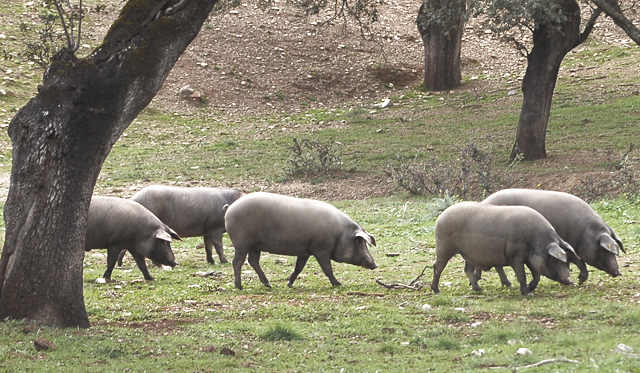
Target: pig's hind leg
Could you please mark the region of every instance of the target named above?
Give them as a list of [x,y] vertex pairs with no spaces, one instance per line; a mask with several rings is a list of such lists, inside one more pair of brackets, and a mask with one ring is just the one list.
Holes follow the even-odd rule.
[[266,287],[270,288],[272,287],[269,282],[260,266],[259,261],[261,252],[257,250],[250,250],[248,253],[248,260],[249,264],[253,267],[257,274],[260,280]]
[[465,261],[465,268],[464,270],[468,277],[471,286],[474,291],[482,291],[482,288],[478,285],[478,281],[475,272],[475,267],[471,265],[468,261]]
[[309,258],[309,256],[297,256],[295,267],[293,273],[289,276],[288,283],[288,287],[292,287],[294,282],[305,266]]

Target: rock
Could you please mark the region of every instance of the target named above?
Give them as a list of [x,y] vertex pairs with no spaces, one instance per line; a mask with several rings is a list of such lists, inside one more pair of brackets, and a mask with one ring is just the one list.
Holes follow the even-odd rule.
[[480,349],[472,351],[472,354],[476,356],[481,356],[485,354],[485,350],[483,349]]
[[235,351],[227,347],[225,347],[221,349],[220,353],[224,355],[230,356],[234,356],[236,355]]
[[216,347],[212,345],[209,345],[202,348],[203,353],[204,352],[210,353],[212,352],[216,352],[218,350],[217,347]]
[[393,106],[393,105],[392,101],[388,98],[386,100],[385,98],[382,102],[372,105],[372,106],[376,108],[384,108]]
[[189,86],[188,85],[183,87],[182,87],[179,92],[179,94],[183,97],[187,97],[191,96],[194,92],[195,90]]
[[633,352],[633,348],[624,344],[621,343],[617,345],[615,352],[625,354],[629,354]]
[[46,339],[42,337],[33,342],[34,344],[35,349],[38,351],[55,350],[56,348],[54,344]]
[[532,353],[532,351],[527,348],[522,347],[518,349],[515,354],[518,355],[524,356],[527,355],[531,355]]
[[400,253],[387,253],[386,256],[389,257],[396,257],[400,256]]

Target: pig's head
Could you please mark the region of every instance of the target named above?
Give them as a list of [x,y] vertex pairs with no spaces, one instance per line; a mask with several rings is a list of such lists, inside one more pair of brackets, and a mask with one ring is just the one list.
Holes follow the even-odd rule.
[[581,256],[584,261],[589,264],[609,274],[614,277],[621,276],[616,257],[619,253],[619,249],[622,249],[621,243],[619,243],[607,233],[602,233],[596,237],[595,247],[592,246],[585,250],[581,250]]
[[331,259],[337,262],[347,263],[364,267],[364,268],[373,269],[377,268],[377,265],[368,249],[368,244],[374,246],[376,245],[374,237],[363,230],[359,229],[354,232],[354,234],[342,240],[340,244],[332,254]]
[[550,279],[561,283],[565,285],[570,285],[574,284],[570,277],[568,256],[573,256],[577,257],[577,255],[571,246],[567,243],[563,241],[558,242],[553,242],[546,246],[545,250],[539,251],[534,251],[530,252],[529,259],[531,265],[542,275]]
[[173,267],[177,265],[175,261],[175,257],[170,245],[173,239],[181,240],[177,233],[170,228],[166,227],[163,229],[158,229],[153,238],[153,246],[146,256],[147,257],[155,262]]

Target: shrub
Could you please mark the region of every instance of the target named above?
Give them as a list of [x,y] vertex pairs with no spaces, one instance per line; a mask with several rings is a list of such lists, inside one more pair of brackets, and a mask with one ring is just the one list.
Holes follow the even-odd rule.
[[[306,138],[298,139],[294,137],[292,145],[285,146],[289,154],[288,167],[285,171],[288,176],[307,177],[322,175],[345,171],[342,159],[342,144],[332,139],[325,143],[318,140],[314,140]],[[351,172],[355,171],[357,164],[357,162],[347,171]]]
[[262,338],[269,341],[290,341],[295,340],[302,339],[302,335],[292,327],[283,323],[277,322],[270,327],[262,334]]
[[492,155],[487,151],[479,148],[471,141],[467,146],[460,150],[460,156],[457,160],[457,164],[449,164],[433,160],[422,162],[415,161],[408,163],[403,161],[400,156],[396,157],[396,164],[386,164],[384,171],[390,177],[401,187],[413,194],[420,195],[443,196],[455,196],[462,199],[482,199],[496,190],[512,187],[517,181],[513,170],[522,158],[517,158],[497,173],[492,170],[493,162]]

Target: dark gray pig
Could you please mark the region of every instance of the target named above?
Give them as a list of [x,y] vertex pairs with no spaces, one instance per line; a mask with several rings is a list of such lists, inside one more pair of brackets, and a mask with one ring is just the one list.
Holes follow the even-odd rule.
[[119,198],[93,196],[91,202],[89,210],[85,246],[85,252],[94,249],[107,249],[107,269],[103,276],[106,280],[110,280],[112,271],[115,265],[120,252],[126,250],[130,252],[146,280],[153,280],[146,266],[145,257],[163,265],[176,266],[175,258],[170,246],[171,240],[181,238],[170,228],[139,203]]
[[245,194],[238,190],[200,187],[196,188],[189,188],[155,185],[144,188],[130,199],[143,205],[162,221],[177,232],[180,237],[194,237],[203,236],[207,260],[208,264],[215,264],[212,254],[214,246],[221,263],[227,263],[228,261],[224,254],[222,242],[223,233],[226,232],[224,218],[224,206],[229,205]]
[[566,285],[572,284],[567,263],[567,255],[575,255],[572,247],[562,240],[542,215],[530,208],[522,206],[496,206],[474,202],[461,202],[446,209],[438,218],[435,225],[436,247],[436,261],[434,265],[434,277],[430,289],[439,294],[438,284],[441,274],[450,259],[458,253],[466,260],[465,271],[474,290],[478,291],[482,290],[478,285],[474,270],[476,268],[487,270],[492,267],[511,266],[515,272],[523,295],[530,294],[530,288],[526,285],[525,263],[534,273],[534,277],[539,274]]
[[226,229],[235,248],[235,255],[233,261],[235,285],[238,289],[242,289],[241,280],[241,268],[248,254],[248,262],[254,268],[264,286],[271,287],[258,262],[262,251],[282,255],[297,256],[295,269],[288,279],[288,286],[292,287],[295,280],[304,267],[310,256],[314,256],[333,286],[341,285],[333,274],[331,260],[360,266],[371,269],[378,268],[366,245],[376,245],[374,237],[368,233],[348,216],[330,204],[314,200],[297,198],[268,193],[258,192],[244,195],[228,208],[225,217]]
[[572,261],[579,267],[580,273],[578,278],[581,285],[588,279],[588,271],[585,263],[604,271],[614,277],[621,275],[616,258],[619,253],[619,249],[624,251],[622,243],[613,231],[604,221],[585,201],[568,193],[540,190],[518,189],[506,189],[495,193],[481,203],[496,205],[520,205],[532,208],[542,214],[551,224],[562,238],[573,247],[579,257]]

